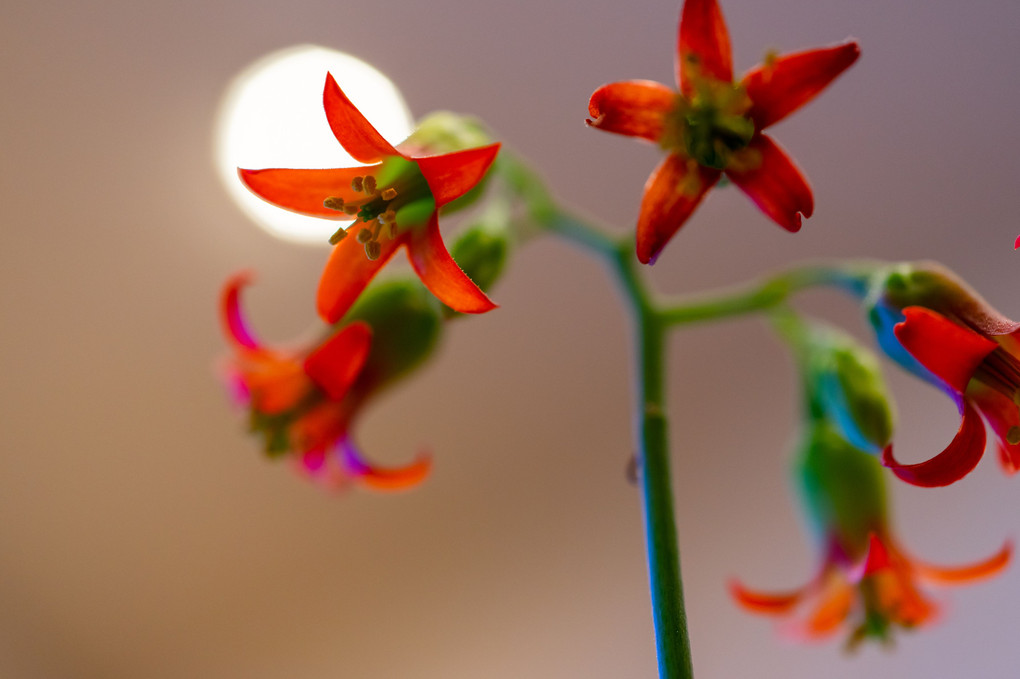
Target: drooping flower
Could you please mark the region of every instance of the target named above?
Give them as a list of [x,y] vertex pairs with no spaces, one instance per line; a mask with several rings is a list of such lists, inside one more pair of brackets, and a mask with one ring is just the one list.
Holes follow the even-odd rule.
[[[233,275],[224,286],[221,303],[222,324],[233,351],[223,370],[236,400],[250,411],[250,429],[264,438],[265,452],[272,456],[292,456],[299,471],[333,488],[353,482],[379,490],[403,489],[417,484],[426,476],[432,463],[425,453],[405,467],[391,469],[374,466],[364,459],[350,436],[351,422],[371,396],[401,371],[407,370],[425,347],[430,350],[438,323],[438,311],[431,310],[431,320],[411,319],[404,326],[406,336],[397,336],[396,328],[365,318],[353,318],[323,341],[293,349],[269,347],[258,341],[243,319],[240,308],[240,290],[251,281],[248,273]],[[424,338],[426,344],[408,348],[416,338]]]
[[911,372],[943,389],[955,402],[961,415],[961,424],[952,441],[941,453],[924,462],[913,464],[900,464],[888,448],[882,460],[901,479],[919,486],[942,486],[955,482],[974,469],[987,447],[982,416],[996,435],[999,459],[1004,470],[1011,474],[1020,469],[1020,323],[1013,322],[999,313],[955,275],[934,263],[918,263],[897,266],[876,276],[869,302],[869,315],[880,345],[887,354]]
[[464,313],[481,313],[495,308],[495,304],[475,285],[450,256],[440,233],[438,219],[440,209],[463,196],[482,180],[499,151],[499,143],[434,155],[409,140],[395,147],[383,138],[341,90],[330,73],[326,77],[323,100],[326,118],[337,141],[356,160],[367,166],[332,169],[239,169],[239,176],[248,188],[270,203],[302,214],[336,220],[355,220],[352,226],[338,230],[332,240],[335,244],[320,281],[317,299],[319,314],[330,324],[342,318],[368,283],[401,246],[406,247],[412,266],[427,288],[447,306]]
[[988,559],[966,566],[947,568],[929,565],[907,555],[895,540],[890,527],[882,467],[874,456],[852,446],[825,420],[813,422],[797,463],[797,473],[806,509],[819,546],[821,562],[817,572],[807,585],[795,590],[775,593],[750,590],[734,580],[730,585],[731,594],[742,607],[751,612],[781,617],[800,615],[784,623],[782,631],[795,638],[805,640],[826,638],[849,625],[848,647],[853,647],[869,637],[888,642],[896,628],[911,629],[935,621],[940,607],[921,589],[922,584],[949,585],[968,583],[995,575],[1008,565],[1013,550],[1009,542]]
[[860,51],[856,42],[850,41],[834,46],[769,58],[734,83],[729,36],[717,0],[685,0],[680,20],[675,68],[678,91],[660,83],[643,80],[617,82],[601,86],[589,100],[589,126],[657,143],[668,154],[646,183],[637,226],[637,256],[644,263],[653,263],[664,247],[723,174],[739,187],[769,218],[793,233],[801,227],[801,216],[810,217],[813,211],[813,196],[806,179],[785,152],[763,130],[805,105],[858,58]]

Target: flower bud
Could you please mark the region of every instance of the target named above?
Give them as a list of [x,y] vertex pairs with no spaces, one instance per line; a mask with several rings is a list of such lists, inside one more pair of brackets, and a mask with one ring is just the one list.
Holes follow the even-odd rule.
[[[473,282],[482,290],[488,292],[501,276],[504,270],[511,246],[505,229],[494,227],[483,223],[471,226],[456,240],[451,249],[451,255]],[[450,318],[458,313],[444,306],[444,312]]]

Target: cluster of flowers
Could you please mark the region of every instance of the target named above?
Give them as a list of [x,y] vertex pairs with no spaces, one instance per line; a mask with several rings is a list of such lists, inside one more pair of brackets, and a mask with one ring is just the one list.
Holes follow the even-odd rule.
[[[493,165],[500,145],[461,139],[450,147],[417,132],[397,147],[386,141],[327,75],[323,97],[326,119],[338,141],[362,166],[353,168],[240,170],[240,179],[261,198],[290,211],[352,223],[339,229],[318,288],[318,314],[332,328],[324,339],[292,350],[268,347],[258,341],[242,319],[239,296],[251,275],[239,274],[227,281],[222,298],[222,322],[234,350],[226,369],[228,380],[269,454],[289,455],[305,473],[334,487],[354,482],[380,489],[404,488],[419,482],[430,469],[427,454],[400,469],[383,469],[366,461],[350,437],[351,422],[368,400],[431,356],[446,320],[496,307],[483,290],[497,278],[506,254],[506,239],[470,229],[449,253],[439,232],[439,214],[470,198]],[[905,369],[946,390],[962,414],[958,433],[943,452],[920,464],[900,464],[892,453],[893,416],[876,358],[850,338],[784,312],[774,318],[797,357],[805,392],[805,434],[794,466],[820,547],[821,563],[817,576],[801,590],[776,594],[759,593],[734,582],[731,594],[749,611],[783,616],[807,606],[807,614],[787,628],[800,637],[827,636],[849,623],[851,645],[871,636],[886,639],[893,627],[913,628],[935,618],[937,607],[919,588],[920,582],[959,583],[994,575],[1010,562],[1010,544],[983,562],[944,569],[911,558],[892,535],[882,464],[907,483],[942,487],[972,471],[985,451],[985,420],[996,435],[1000,461],[1009,474],[1020,468],[1020,325],[1003,317],[953,275],[933,264],[867,266],[852,287],[860,296],[882,350]],[[646,183],[636,228],[636,258],[651,265],[712,187],[725,175],[778,225],[795,232],[813,211],[813,195],[800,170],[764,130],[806,104],[859,58],[855,41],[770,58],[734,82],[728,33],[716,0],[685,0],[679,25],[676,64],[677,89],[647,81],[616,82],[599,88],[589,100],[590,126],[656,143],[667,155]],[[372,282],[378,272],[403,246],[419,279]]]
[[[240,179],[260,197],[280,207],[308,215],[346,222],[330,240],[335,243],[318,286],[317,305],[320,317],[332,327],[325,338],[292,350],[264,346],[244,322],[240,306],[240,291],[252,278],[247,272],[230,277],[222,292],[221,315],[225,333],[234,350],[223,371],[237,401],[249,411],[250,429],[263,437],[266,454],[291,457],[300,471],[332,488],[355,482],[374,489],[402,489],[420,482],[430,470],[430,458],[425,453],[405,467],[386,470],[365,460],[350,436],[351,423],[366,402],[395,380],[422,364],[433,352],[443,331],[443,321],[462,314],[486,312],[496,307],[476,282],[489,286],[498,275],[505,255],[506,240],[482,227],[470,229],[455,244],[475,280],[453,260],[439,231],[438,212],[473,196],[497,156],[499,143],[456,149],[478,137],[446,125],[439,135],[427,123],[397,148],[386,141],[349,100],[331,75],[326,76],[323,100],[327,121],[342,147],[363,166],[333,169],[239,169]],[[399,248],[404,247],[419,280],[371,281]]]
[[[730,591],[748,611],[784,616],[809,599],[818,599],[809,615],[786,629],[798,637],[824,637],[852,619],[851,646],[868,636],[886,639],[893,624],[908,629],[934,619],[936,606],[919,592],[916,582],[957,583],[988,577],[1006,567],[1012,552],[1009,544],[984,562],[957,568],[936,568],[909,557],[894,541],[889,526],[886,492],[878,458],[901,479],[920,486],[942,486],[956,481],[973,469],[985,450],[984,418],[997,436],[1000,461],[1008,474],[1020,469],[1020,325],[1003,317],[950,273],[932,264],[875,267],[858,285],[882,350],[906,369],[944,389],[956,402],[963,417],[958,434],[944,451],[925,463],[901,465],[891,453],[892,420],[875,362],[862,346],[796,325],[792,346],[800,354],[807,396],[806,435],[794,465],[804,491],[804,504],[819,537],[822,564],[816,579],[800,590],[779,594],[756,593],[734,582]],[[728,32],[717,0],[685,0],[680,19],[675,64],[677,89],[647,80],[615,82],[596,89],[589,102],[589,126],[655,143],[667,153],[646,183],[636,230],[636,253],[641,262],[652,263],[714,185],[725,175],[770,219],[793,233],[813,211],[813,195],[804,175],[764,130],[806,104],[858,59],[860,51],[856,41],[781,56],[771,55],[735,83]]]

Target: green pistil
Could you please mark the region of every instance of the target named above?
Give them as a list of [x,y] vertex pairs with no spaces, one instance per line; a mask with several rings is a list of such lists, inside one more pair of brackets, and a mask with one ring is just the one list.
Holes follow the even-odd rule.
[[702,166],[723,170],[730,164],[735,153],[747,147],[754,135],[754,123],[746,114],[752,104],[741,86],[704,78],[697,83],[695,94],[689,99],[679,96],[676,105],[667,120],[666,129],[659,144],[669,151],[679,151]]

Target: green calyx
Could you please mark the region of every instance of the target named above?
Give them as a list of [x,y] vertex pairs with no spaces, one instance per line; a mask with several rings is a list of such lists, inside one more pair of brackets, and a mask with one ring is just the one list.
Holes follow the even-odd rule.
[[[506,262],[510,252],[510,242],[506,229],[483,222],[468,228],[454,243],[450,251],[453,258],[469,278],[482,290],[488,292],[501,276],[504,271]],[[449,307],[443,307],[444,316],[449,318],[463,316]]]
[[848,442],[834,425],[824,419],[811,422],[796,463],[796,476],[802,491],[804,503],[810,520],[819,536],[837,539],[847,554],[863,556],[867,551],[870,534],[887,526],[887,497],[883,468],[877,458],[857,448]]
[[439,304],[416,279],[396,279],[373,283],[361,296],[356,304],[340,322],[341,326],[358,320],[367,322],[372,330],[371,349],[365,365],[353,389],[373,391],[407,374],[424,363],[433,353],[441,336],[442,326]]
[[735,164],[750,165],[754,159],[740,153],[750,144],[755,132],[754,122],[746,115],[752,104],[743,88],[739,85],[704,78],[699,80],[695,93],[690,99],[679,95],[675,107],[667,117],[666,131],[660,141],[660,146],[669,151],[679,151],[702,166],[722,170]]

